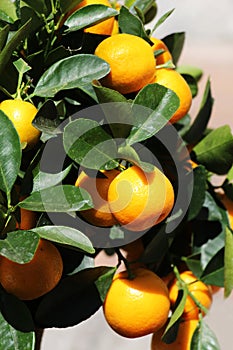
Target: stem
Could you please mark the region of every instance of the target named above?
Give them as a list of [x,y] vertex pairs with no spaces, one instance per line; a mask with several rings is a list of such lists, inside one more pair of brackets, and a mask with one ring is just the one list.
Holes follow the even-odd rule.
[[40,350],[41,346],[42,337],[43,335],[44,329],[40,328],[36,328],[35,333],[35,350]]
[[126,268],[128,275],[128,279],[133,280],[135,277],[134,272],[133,274],[131,267],[130,269],[130,264],[127,259],[123,256],[119,248],[116,248],[116,252],[118,257],[119,262],[118,263],[118,268],[121,263],[122,260]]

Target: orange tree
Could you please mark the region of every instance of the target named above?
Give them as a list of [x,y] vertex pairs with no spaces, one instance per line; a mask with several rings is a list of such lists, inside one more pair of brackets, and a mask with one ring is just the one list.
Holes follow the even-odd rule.
[[[172,10],[157,19],[157,3],[152,0],[126,0],[123,4],[98,1],[84,3],[79,0],[35,0],[14,1],[6,0],[0,3],[0,274],[0,349],[39,349],[41,330],[51,327],[66,327],[76,325],[92,316],[103,304],[109,307],[107,321],[117,326],[126,313],[129,324],[121,323],[120,335],[135,337],[155,332],[151,348],[173,348],[183,340],[185,305],[191,301],[195,306],[195,321],[187,342],[181,343],[184,349],[220,349],[216,338],[203,319],[208,310],[194,291],[196,285],[223,287],[227,298],[233,289],[233,241],[231,224],[233,193],[233,138],[228,124],[215,129],[207,128],[213,105],[210,80],[207,82],[197,115],[190,116],[190,105],[198,92],[198,85],[203,72],[197,67],[179,65],[179,58],[184,45],[185,32],[173,33],[162,38],[156,36],[157,29],[171,15]],[[95,257],[104,251],[118,256],[118,266],[95,266]],[[59,273],[55,279],[50,255],[40,242],[47,242],[59,261]],[[117,287],[117,297],[108,305],[119,276],[114,274],[122,262],[125,270]],[[169,292],[170,283],[176,283],[177,296],[170,307]],[[192,270],[194,282],[182,280],[182,271]],[[52,285],[39,294],[41,276]],[[222,175],[220,185],[215,186],[212,180],[213,175]],[[164,292],[164,310],[158,294],[159,288]],[[153,300],[153,314],[146,300]],[[82,185],[81,177],[89,179],[86,186]],[[16,290],[19,286],[25,290],[19,295]],[[158,312],[164,315],[159,324]],[[106,223],[106,217],[114,219]],[[142,297],[135,300],[132,295]]]

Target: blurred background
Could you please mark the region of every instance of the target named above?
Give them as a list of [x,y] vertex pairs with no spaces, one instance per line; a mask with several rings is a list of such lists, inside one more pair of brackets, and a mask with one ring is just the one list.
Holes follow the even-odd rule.
[[[182,0],[158,0],[158,12],[157,19],[169,10],[175,8],[173,14],[155,31],[154,36],[161,38],[174,32],[182,31],[186,32],[186,39],[184,49],[179,64],[186,64],[196,66],[204,70],[204,74],[201,81],[199,95],[195,99],[190,113],[194,118],[197,112],[207,79],[210,77],[211,82],[212,94],[215,100],[212,116],[209,126],[217,127],[226,124],[230,124],[233,131],[233,118],[232,114],[233,104],[233,90],[232,86],[233,78],[233,23],[232,19],[233,5],[233,0],[224,0],[216,7],[212,0]],[[64,329],[50,329],[45,331],[42,343],[42,350],[89,350],[93,348],[104,350],[111,348],[111,350],[150,350],[151,336],[130,340],[119,336],[110,329],[103,317],[101,309],[87,321],[75,327]],[[232,350],[233,299],[233,294],[228,299],[224,299],[223,290],[215,294],[212,307],[205,319],[210,327],[215,333],[219,341],[222,350]]]

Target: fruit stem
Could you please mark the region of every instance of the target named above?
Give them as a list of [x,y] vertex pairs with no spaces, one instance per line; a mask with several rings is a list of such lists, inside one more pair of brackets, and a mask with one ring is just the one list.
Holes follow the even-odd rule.
[[40,350],[41,346],[42,337],[43,335],[44,329],[40,328],[36,328],[35,333],[35,350]]
[[126,268],[128,275],[128,279],[133,280],[135,277],[134,272],[133,274],[131,267],[130,269],[130,264],[127,259],[123,256],[119,248],[115,248],[116,253],[118,257],[118,264],[117,266],[118,268],[123,260],[123,262]]

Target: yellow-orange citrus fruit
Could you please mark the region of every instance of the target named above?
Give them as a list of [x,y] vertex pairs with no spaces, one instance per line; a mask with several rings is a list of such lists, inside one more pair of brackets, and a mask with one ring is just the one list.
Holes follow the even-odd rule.
[[[119,33],[119,26],[118,21],[115,17],[113,27],[111,35],[114,35]],[[121,7],[122,6],[118,3],[116,3],[114,7],[115,9],[119,11]]]
[[30,300],[35,299],[45,294],[51,290],[57,285],[61,278],[63,269],[63,264],[61,256],[57,248],[53,244],[46,240],[40,239],[38,247],[32,260],[25,264],[21,264],[14,262],[0,255],[0,282],[6,291],[14,295],[23,300]]
[[16,227],[22,230],[29,230],[35,227],[36,221],[36,213],[32,211],[22,208],[20,208],[20,221],[19,225],[17,222]]
[[150,38],[150,39],[153,43],[152,50],[153,48],[153,51],[161,50],[161,49],[165,51],[157,56],[156,57],[156,65],[161,65],[169,61],[172,61],[172,56],[165,43],[161,40],[157,38],[153,37]]
[[9,99],[1,102],[0,105],[0,110],[4,112],[12,122],[19,135],[20,141],[22,143],[27,143],[28,147],[35,145],[39,140],[41,132],[31,124],[34,118],[37,113],[37,109],[34,105],[29,102],[18,99],[13,100]]
[[175,341],[169,344],[167,344],[161,340],[164,330],[163,328],[153,334],[152,340],[151,343],[151,350],[190,350],[191,342],[193,334],[196,329],[198,325],[198,320],[188,320],[180,323],[179,326],[178,333]]
[[[210,287],[201,281],[197,279],[197,278],[191,271],[187,270],[188,271],[183,271],[180,275],[181,279],[187,284],[189,290],[192,294],[198,301],[203,306],[207,309],[209,309],[212,303],[212,295]],[[192,298],[188,294],[186,301],[185,306],[182,317],[184,319],[199,319],[199,312],[201,311],[204,317],[204,310],[200,310]],[[177,279],[175,279],[171,285],[169,289],[169,296],[171,301],[171,305],[174,306],[178,295],[178,289]]]
[[146,173],[139,167],[135,165],[117,175],[111,183],[108,190],[108,198],[110,209],[113,214],[119,223],[128,229],[134,231],[140,231],[145,230],[160,222],[168,216],[174,204],[174,193],[173,188],[169,180],[159,169],[155,167],[153,172],[149,173]]
[[108,197],[108,189],[111,182],[119,173],[118,169],[114,169],[109,171],[102,171],[103,177],[91,177],[87,175],[83,170],[76,181],[75,186],[82,188],[88,191],[92,198],[93,204],[93,208],[84,211],[80,211],[80,215],[88,222],[96,226],[107,227],[117,224],[117,221],[111,212],[109,207],[108,200],[107,195]]
[[123,337],[134,338],[146,335],[154,332],[164,325],[168,318],[170,304],[167,287],[163,282],[156,274],[149,270],[144,268],[138,268],[133,271],[134,277],[133,279],[129,279],[126,271],[121,272],[115,276],[106,296],[103,307],[105,317],[110,327]]
[[225,195],[220,195],[219,197],[222,202],[224,205],[228,213],[228,217],[231,229],[233,229],[233,201],[224,194]]
[[154,80],[156,63],[151,46],[143,39],[137,36],[123,33],[124,34],[117,34],[107,38],[100,43],[95,50],[95,54],[110,64],[111,71],[107,76],[100,80],[104,87],[105,86],[116,90],[123,94],[134,92],[139,90],[149,83],[150,83]]
[[172,69],[165,68],[161,68],[156,70],[156,76],[153,83],[157,83],[175,92],[179,98],[180,100],[180,104],[177,110],[169,121],[172,123],[174,123],[178,121],[185,116],[188,112],[191,106],[192,102],[192,94],[188,84],[187,83],[180,73]]
[[[108,19],[94,25],[88,28],[84,28],[84,32],[96,34],[105,35],[111,35],[112,33],[113,28],[114,24],[114,17],[112,17]],[[79,9],[88,5],[97,4],[106,5],[104,6],[111,7],[110,1],[106,0],[84,0],[76,6],[70,11],[69,11],[65,17],[66,20],[73,12],[74,12]]]

